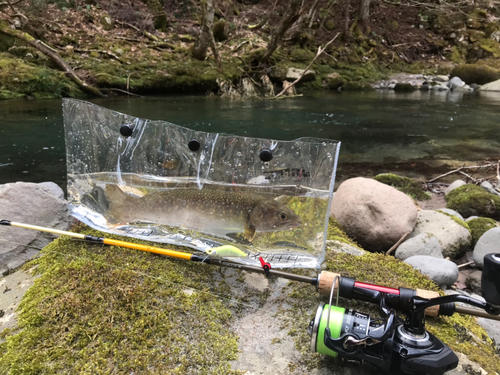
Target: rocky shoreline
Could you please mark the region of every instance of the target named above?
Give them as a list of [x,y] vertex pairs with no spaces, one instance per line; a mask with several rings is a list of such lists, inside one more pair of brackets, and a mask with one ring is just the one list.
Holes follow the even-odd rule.
[[[417,269],[442,288],[444,293],[463,293],[481,299],[480,285],[483,254],[498,250],[495,245],[500,243],[500,203],[494,207],[479,204],[478,196],[487,201],[500,200],[500,194],[495,186],[483,182],[483,187],[457,180],[450,184],[443,184],[442,191],[425,192],[415,200],[401,191],[396,176],[380,175],[373,179],[355,178],[344,181],[334,195],[331,212],[332,220],[336,220],[350,238],[332,237],[327,241],[327,252],[347,252],[358,256],[373,251],[390,251],[395,257]],[[279,320],[274,321],[287,286],[281,282],[270,283],[267,279],[245,273],[243,286],[230,288],[249,288],[259,295],[266,294],[265,309],[241,317],[232,328],[242,336],[241,349],[245,352],[233,365],[233,369],[248,370],[253,374],[264,373],[270,369],[275,373],[287,373],[286,362],[300,361],[300,356],[289,336],[283,334]],[[0,216],[4,218],[67,230],[73,221],[67,212],[62,190],[54,184],[13,183],[0,186]],[[27,231],[17,232],[15,228],[0,228],[0,234],[12,247],[3,247],[0,268],[4,276],[0,281],[5,297],[0,305],[0,332],[16,327],[16,309],[23,295],[33,283],[33,275],[16,269],[53,240],[37,232]],[[500,328],[497,322],[480,319],[478,321],[498,344],[500,340]],[[464,356],[458,369],[448,372],[455,375],[472,373],[463,368],[473,368],[481,374],[483,370]],[[255,329],[263,319],[266,321],[268,343],[254,344],[259,334]],[[261,362],[261,351],[272,352],[283,360]],[[347,367],[347,374],[367,374],[371,372],[367,368]],[[232,280],[241,276],[225,271],[225,276]],[[469,201],[462,199],[464,194],[473,197]],[[408,187],[409,182],[405,180],[404,187]],[[419,200],[427,196],[430,200]],[[26,196],[32,197],[28,202]],[[241,291],[233,291],[238,295]]]

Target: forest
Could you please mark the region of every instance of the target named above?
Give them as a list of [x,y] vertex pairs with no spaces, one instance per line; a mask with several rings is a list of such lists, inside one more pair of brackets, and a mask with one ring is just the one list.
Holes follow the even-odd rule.
[[372,90],[370,83],[396,72],[459,75],[466,82],[484,83],[500,78],[500,30],[498,1],[373,0],[110,0],[5,0],[0,2],[0,99],[23,98],[45,98],[126,95],[148,95],[193,93],[237,97],[294,95],[295,91],[326,90]]

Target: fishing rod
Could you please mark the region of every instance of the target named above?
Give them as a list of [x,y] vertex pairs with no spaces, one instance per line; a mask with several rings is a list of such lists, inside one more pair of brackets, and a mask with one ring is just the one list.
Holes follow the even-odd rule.
[[[337,278],[334,289],[339,291],[341,297],[374,303],[378,303],[381,293],[387,294],[389,306],[403,311],[407,310],[409,300],[415,296],[426,298],[438,298],[440,293],[421,289],[393,288],[360,282],[333,272],[323,271],[316,277],[309,277],[273,269],[269,263],[261,263],[262,267],[235,262],[221,257],[235,258],[247,256],[244,252],[232,245],[226,245],[207,250],[208,256],[144,245],[102,237],[97,237],[84,234],[4,220],[0,220],[0,225],[10,226],[44,232],[76,238],[92,244],[102,244],[123,247],[157,254],[169,257],[239,269],[251,272],[275,276],[316,286],[319,293],[323,295],[330,295],[335,278]],[[472,309],[458,305],[447,304],[442,306],[429,308],[425,311],[427,316],[450,315],[454,313],[462,313],[500,321],[500,317],[486,313],[477,309]]]
[[[311,350],[334,357],[338,356],[354,362],[367,362],[389,373],[399,372],[415,374],[433,374],[440,375],[458,366],[458,358],[449,347],[425,329],[425,316],[448,316],[458,313],[500,320],[500,280],[497,276],[500,272],[500,254],[489,254],[485,256],[482,278],[482,290],[485,301],[462,295],[441,296],[436,292],[418,289],[400,288],[396,289],[383,286],[365,283],[324,270],[317,277],[308,277],[275,270],[260,257],[262,267],[234,262],[221,257],[243,257],[247,254],[232,245],[217,247],[207,251],[208,255],[199,255],[105,238],[3,220],[0,220],[0,224],[73,237],[94,244],[102,244],[125,247],[181,259],[229,267],[253,272],[266,274],[315,285],[320,294],[330,295],[329,304],[321,303],[309,325],[308,330],[311,340]],[[338,297],[378,304],[381,318],[375,320],[367,314],[351,309],[338,308]],[[407,315],[405,321],[396,315],[396,309],[404,311]],[[477,308],[469,308],[458,305],[454,302],[469,304]],[[332,305],[333,294],[336,293],[336,304]]]

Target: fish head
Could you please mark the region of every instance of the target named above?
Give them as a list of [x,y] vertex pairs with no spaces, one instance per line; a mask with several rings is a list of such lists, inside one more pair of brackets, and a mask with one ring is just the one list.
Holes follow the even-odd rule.
[[252,210],[249,214],[249,224],[259,232],[265,232],[280,231],[292,229],[299,227],[301,224],[301,219],[291,209],[276,201],[272,200],[268,200],[260,203],[255,207]]

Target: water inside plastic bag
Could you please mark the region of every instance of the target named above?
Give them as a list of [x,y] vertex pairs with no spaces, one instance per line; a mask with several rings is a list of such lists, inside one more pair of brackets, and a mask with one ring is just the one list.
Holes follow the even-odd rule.
[[63,104],[67,155],[69,208],[72,215],[93,228],[106,232],[160,242],[190,247],[202,251],[228,244],[235,246],[247,253],[246,258],[236,258],[240,262],[259,264],[260,255],[274,267],[318,267],[324,257],[324,253],[330,206],[340,143],[332,140],[307,138],[285,141],[253,138],[191,130],[167,122],[142,119],[113,111],[84,101],[64,99]]

